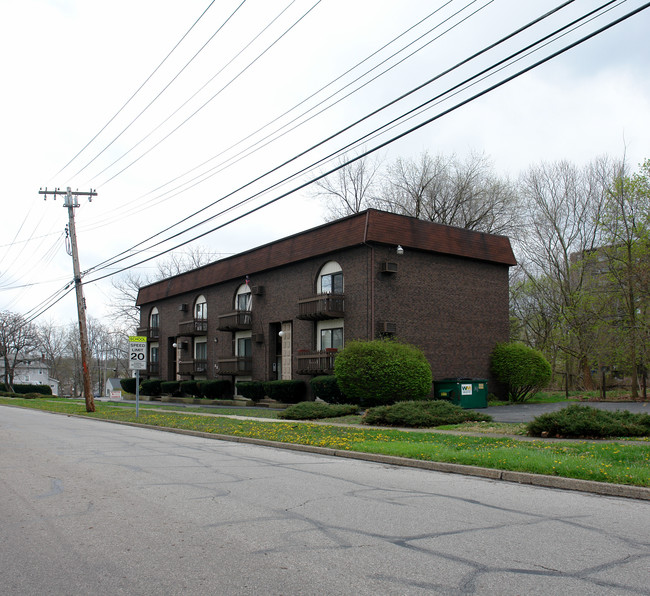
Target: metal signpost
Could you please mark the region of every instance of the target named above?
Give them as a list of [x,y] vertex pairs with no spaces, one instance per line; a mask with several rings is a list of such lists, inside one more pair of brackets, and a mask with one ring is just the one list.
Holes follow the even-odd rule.
[[136,417],[139,416],[139,377],[140,370],[146,370],[147,366],[147,354],[146,350],[147,342],[147,338],[143,336],[129,336],[129,347],[130,345],[129,368],[133,371],[135,371],[136,385]]

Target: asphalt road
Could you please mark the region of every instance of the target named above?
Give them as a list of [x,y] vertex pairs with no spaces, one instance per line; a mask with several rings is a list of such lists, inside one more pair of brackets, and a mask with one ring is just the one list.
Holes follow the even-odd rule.
[[[516,404],[478,409],[476,411],[485,413],[491,415],[496,422],[528,422],[532,420],[543,413],[557,411],[577,402],[558,402],[560,403],[538,404]],[[633,413],[646,413],[650,414],[650,402],[582,402],[581,405],[586,405],[590,407],[611,411],[620,410],[627,410]]]
[[650,595],[650,506],[648,502],[543,488],[169,433],[2,406],[0,410],[0,584],[4,596],[35,594],[61,595],[114,594],[143,595],[346,595],[493,594]]

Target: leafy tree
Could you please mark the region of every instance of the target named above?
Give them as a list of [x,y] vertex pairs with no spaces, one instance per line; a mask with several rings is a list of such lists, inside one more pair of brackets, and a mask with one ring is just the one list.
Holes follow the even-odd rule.
[[432,376],[429,364],[421,350],[415,347],[392,340],[375,340],[373,341],[355,341],[348,343],[344,349],[337,354],[335,361],[335,375],[341,391],[350,402],[366,406],[391,404],[397,401],[425,399],[431,392]]
[[551,378],[551,366],[541,352],[517,342],[496,344],[491,356],[491,369],[497,380],[507,386],[509,400],[515,402],[524,402],[547,384]]
[[626,176],[623,166],[608,195],[599,222],[602,229],[603,245],[597,256],[605,262],[610,282],[605,286],[611,297],[612,308],[610,313],[619,337],[618,344],[623,346],[623,357],[632,379],[631,396],[634,400],[638,395],[638,369],[647,362],[647,342],[643,340],[649,336],[650,293],[649,289],[650,267],[650,160],[646,160],[639,172]]

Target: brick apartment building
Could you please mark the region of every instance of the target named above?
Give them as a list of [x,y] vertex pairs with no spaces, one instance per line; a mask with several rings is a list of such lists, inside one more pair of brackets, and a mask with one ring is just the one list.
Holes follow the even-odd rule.
[[389,335],[420,347],[429,359],[434,377],[489,378],[489,355],[495,343],[509,339],[508,269],[516,263],[509,240],[504,237],[455,228],[371,209],[306,231],[141,288],[136,301],[141,310],[141,325],[137,334],[148,336],[148,376],[165,380],[221,378],[236,380],[308,379],[313,375],[332,374],[335,352],[352,339],[371,339]]

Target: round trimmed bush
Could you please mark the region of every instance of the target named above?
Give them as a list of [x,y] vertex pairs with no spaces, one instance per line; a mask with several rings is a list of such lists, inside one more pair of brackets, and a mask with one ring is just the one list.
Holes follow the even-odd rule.
[[315,402],[305,401],[290,406],[278,414],[278,418],[284,419],[303,420],[309,420],[339,417],[358,413],[358,406],[347,404],[331,404],[320,402]]
[[450,424],[459,424],[470,421],[492,421],[491,416],[462,408],[445,400],[427,400],[423,401],[410,401],[400,402],[393,405],[375,407],[366,411],[362,420],[363,424],[410,427],[417,428],[427,428]]
[[388,405],[398,401],[427,399],[432,389],[432,376],[430,366],[422,351],[416,347],[393,340],[382,339],[370,341],[353,341],[337,354],[335,361],[335,374],[339,387],[349,402],[365,406]]
[[271,381],[263,382],[263,389],[266,396],[281,403],[295,404],[305,399],[307,386],[305,382],[301,380],[275,380]]
[[509,400],[513,402],[524,402],[550,382],[552,374],[551,366],[541,352],[517,342],[496,344],[491,356],[491,365],[492,371],[497,380],[506,386]]
[[133,378],[128,378],[120,379],[120,384],[123,391],[127,393],[134,394],[136,393],[136,381],[135,377],[131,377]]
[[262,381],[240,381],[236,383],[236,393],[247,399],[255,401],[261,401],[264,397],[264,387]]
[[650,436],[650,415],[645,413],[633,414],[626,410],[611,412],[577,404],[573,404],[556,412],[548,412],[537,417],[527,425],[527,431],[530,436],[538,436],[588,438],[629,437]]
[[147,396],[156,396],[161,394],[161,383],[160,379],[151,379],[149,380],[143,380],[140,385],[140,394]]

